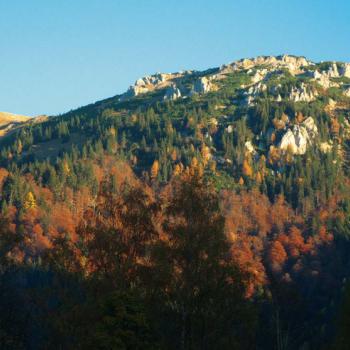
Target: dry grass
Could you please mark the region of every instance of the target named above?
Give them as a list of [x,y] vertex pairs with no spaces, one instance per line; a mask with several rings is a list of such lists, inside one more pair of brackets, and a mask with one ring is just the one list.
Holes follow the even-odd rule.
[[16,127],[23,123],[27,122],[31,120],[31,117],[4,112],[0,112],[0,137],[5,135],[7,134]]

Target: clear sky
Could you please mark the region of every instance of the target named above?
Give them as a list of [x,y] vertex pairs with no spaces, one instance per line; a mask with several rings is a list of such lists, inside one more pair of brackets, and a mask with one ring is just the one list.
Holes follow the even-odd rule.
[[123,92],[139,77],[156,72],[170,72],[187,69],[203,69],[220,65],[244,57],[287,53],[305,56],[315,61],[328,60],[350,61],[350,0],[161,0],[0,0],[0,110],[29,115],[47,114],[54,115]]

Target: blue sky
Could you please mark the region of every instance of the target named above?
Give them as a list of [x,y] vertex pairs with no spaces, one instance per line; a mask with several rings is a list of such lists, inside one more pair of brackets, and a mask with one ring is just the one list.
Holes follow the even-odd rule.
[[29,115],[48,114],[57,114],[122,92],[139,77],[156,72],[169,72],[187,69],[203,69],[216,66],[244,57],[287,53],[305,56],[315,61],[328,60],[350,61],[350,0],[344,0],[200,0],[44,0],[0,0],[0,110]]

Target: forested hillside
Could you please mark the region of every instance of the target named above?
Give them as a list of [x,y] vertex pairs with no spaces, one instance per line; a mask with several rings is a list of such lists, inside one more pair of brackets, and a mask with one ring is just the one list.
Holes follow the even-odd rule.
[[0,342],[4,349],[237,349],[347,349],[348,279],[350,275],[350,64],[339,62],[314,63],[303,57],[286,56],[245,59],[205,71],[187,71],[169,74],[157,74],[140,79],[123,94],[56,116],[35,118],[18,124],[0,135],[1,234],[0,239]]

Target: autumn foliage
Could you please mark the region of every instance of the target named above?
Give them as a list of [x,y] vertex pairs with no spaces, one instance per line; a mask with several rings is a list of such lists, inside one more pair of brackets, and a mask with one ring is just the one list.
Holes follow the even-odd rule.
[[[272,201],[255,187],[250,190],[243,189],[216,191],[211,182],[204,177],[200,162],[195,157],[187,170],[180,166],[177,173],[165,187],[155,189],[136,179],[128,166],[120,161],[117,165],[106,157],[103,162],[95,165],[94,170],[98,183],[97,192],[85,186],[78,191],[63,187],[59,194],[38,186],[27,176],[26,182],[30,188],[23,198],[23,207],[9,206],[2,211],[8,227],[7,237],[14,243],[6,246],[6,262],[13,264],[41,264],[73,274],[79,274],[90,281],[102,281],[111,288],[133,289],[136,284],[143,289],[158,318],[170,313],[176,319],[181,319],[172,332],[180,331],[178,341],[188,344],[192,342],[214,344],[217,335],[211,337],[208,329],[218,329],[208,310],[224,325],[230,313],[243,317],[248,303],[256,302],[266,294],[266,301],[277,303],[280,310],[289,305],[282,297],[297,290],[311,296],[317,287],[321,292],[309,302],[313,305],[322,305],[324,296],[341,287],[341,277],[346,274],[336,265],[337,251],[335,233],[329,230],[329,222],[336,222],[340,225],[346,225],[346,218],[338,206],[344,199],[341,193],[337,193],[326,203],[304,216],[291,208],[281,194]],[[237,334],[230,330],[232,345]],[[307,317],[311,318],[315,315],[307,310]],[[215,302],[209,307],[207,298]],[[226,332],[222,337],[228,340]],[[226,308],[226,313],[219,308]]]

